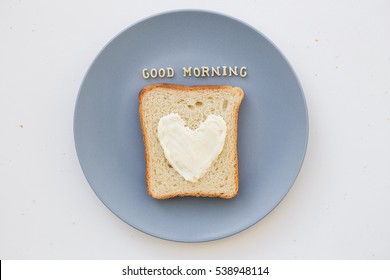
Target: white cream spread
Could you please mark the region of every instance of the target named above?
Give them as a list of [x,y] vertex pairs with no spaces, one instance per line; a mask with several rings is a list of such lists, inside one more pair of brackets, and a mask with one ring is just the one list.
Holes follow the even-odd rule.
[[209,115],[205,121],[201,123],[197,129],[193,130],[186,126],[181,117],[177,114],[170,114],[161,118],[158,124],[158,136],[160,143],[163,148],[165,156],[174,169],[188,181],[195,182],[203,177],[213,162],[223,150],[226,134],[226,123],[221,116]]

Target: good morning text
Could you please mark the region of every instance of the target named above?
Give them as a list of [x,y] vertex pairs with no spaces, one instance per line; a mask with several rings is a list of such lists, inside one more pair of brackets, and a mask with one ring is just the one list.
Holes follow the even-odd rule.
[[[198,78],[213,77],[239,77],[244,78],[248,75],[246,66],[239,67],[237,66],[218,66],[212,67],[204,66],[196,67],[191,66],[187,67],[182,67],[179,71],[183,77],[194,77]],[[167,78],[173,78],[177,72],[171,67],[166,67],[164,68],[150,68],[152,69],[144,68],[142,70],[142,76],[144,79]]]

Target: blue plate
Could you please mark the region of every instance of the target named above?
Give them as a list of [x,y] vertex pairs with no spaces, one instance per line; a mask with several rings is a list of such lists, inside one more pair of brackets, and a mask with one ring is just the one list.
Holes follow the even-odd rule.
[[[288,62],[272,43],[256,30],[242,22],[223,15],[204,11],[185,10],[160,14],[141,21],[123,31],[103,48],[91,65],[80,88],[74,115],[74,137],[77,152],[82,169],[90,185],[101,200],[114,214],[130,225],[150,235],[169,240],[185,242],[201,242],[223,238],[237,233],[255,224],[273,210],[287,194],[299,172],[304,159],[308,137],[308,118],[304,96],[298,80]],[[138,112],[138,93],[146,85],[151,83],[204,84],[232,85],[241,87],[245,93],[239,115],[238,144],[240,187],[238,196],[229,200],[210,198],[176,198],[162,201],[151,198],[146,192],[144,150]],[[228,75],[196,77],[194,71],[191,77],[183,75],[183,67],[195,69],[203,67],[246,67],[246,76]],[[174,70],[174,77],[158,78],[159,69],[169,67]],[[150,73],[158,77],[145,79],[142,74],[144,68]]]

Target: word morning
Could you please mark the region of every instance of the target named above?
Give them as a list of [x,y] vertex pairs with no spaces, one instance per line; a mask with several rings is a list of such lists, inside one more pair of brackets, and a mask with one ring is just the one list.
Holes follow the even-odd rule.
[[[191,67],[182,67],[181,72],[183,77],[194,77],[198,78],[207,77],[239,77],[243,78],[247,76],[247,69],[245,66],[241,67],[235,66],[233,67],[229,66],[225,66],[209,67],[207,66],[195,67],[189,66]],[[148,69],[146,68],[142,69],[142,75],[144,79],[153,78],[151,79],[160,78],[173,78],[175,75],[175,70],[171,67],[164,68],[156,68]]]

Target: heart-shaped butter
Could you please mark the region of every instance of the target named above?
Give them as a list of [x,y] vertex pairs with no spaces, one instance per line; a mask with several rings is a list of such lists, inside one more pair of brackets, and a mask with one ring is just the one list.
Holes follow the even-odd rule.
[[179,114],[170,114],[161,118],[158,124],[158,137],[161,145],[164,151],[165,156],[174,169],[188,181],[195,182],[203,177],[213,162],[223,150],[226,134],[226,123],[222,117],[214,115],[209,115],[205,121],[201,123],[197,129],[192,130],[186,126]]

